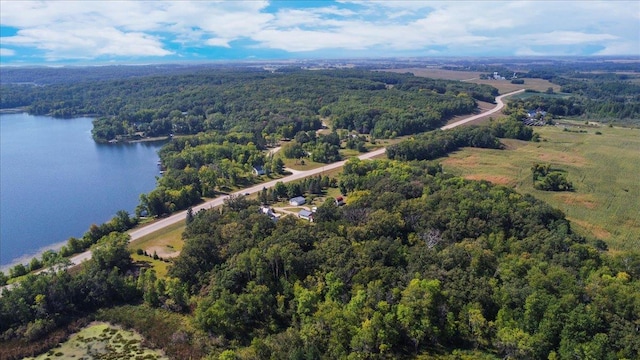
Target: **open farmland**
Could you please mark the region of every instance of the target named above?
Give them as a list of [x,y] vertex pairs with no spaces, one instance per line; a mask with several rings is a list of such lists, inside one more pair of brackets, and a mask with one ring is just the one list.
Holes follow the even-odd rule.
[[522,89],[530,89],[543,92],[550,87],[556,91],[560,91],[560,86],[552,83],[546,80],[535,78],[524,78],[525,83],[520,85],[516,84],[511,84],[510,80],[484,80],[480,79],[481,72],[448,70],[440,69],[414,68],[406,68],[404,69],[399,69],[387,70],[393,72],[404,73],[408,72],[412,73],[416,76],[428,77],[429,78],[451,80],[457,80],[493,86],[499,90],[500,94],[506,93]]
[[[598,127],[578,128],[579,124],[564,132],[562,127],[551,127],[535,128],[544,140],[539,143],[505,139],[506,150],[493,150],[469,148],[454,153],[442,161],[445,171],[471,179],[481,179],[513,187],[519,192],[531,194],[564,211],[578,232],[604,240],[612,250],[624,250],[637,249],[640,244],[640,183],[637,178],[640,173],[640,129]],[[546,192],[533,189],[530,167],[535,163],[548,163],[554,168],[565,171],[568,178],[575,186],[576,192]]]

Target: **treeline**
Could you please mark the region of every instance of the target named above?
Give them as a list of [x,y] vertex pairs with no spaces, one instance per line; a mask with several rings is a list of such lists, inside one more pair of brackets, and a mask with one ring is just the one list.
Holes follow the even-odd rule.
[[[286,158],[295,159],[310,157],[312,161],[323,163],[330,163],[342,160],[339,151],[341,147],[342,138],[335,131],[328,134],[317,134],[313,131],[304,132],[300,131],[296,135],[292,141],[283,145],[283,154]],[[359,141],[354,140],[346,146],[358,147],[359,150],[366,151],[364,147],[364,141],[361,137],[356,137]]]
[[524,116],[524,112],[539,109],[545,111],[555,117],[577,117],[583,115],[585,110],[581,103],[570,97],[549,96],[539,95],[535,95],[525,98],[510,99],[503,111],[503,113],[509,115],[519,112],[521,116]]
[[25,66],[13,67],[2,67],[0,70],[0,84],[29,84],[37,86],[46,86],[54,84],[62,84],[81,83],[95,81],[101,81],[158,75],[177,74],[191,72],[199,68],[212,67],[207,65],[195,65],[161,64],[162,65],[139,66],[120,65],[100,66],[80,66],[58,67],[37,66],[29,67]]
[[[319,115],[328,116],[335,111],[339,126],[364,132],[375,131],[376,136],[381,137],[394,132],[401,134],[432,129],[450,116],[468,113],[475,109],[474,98],[492,102],[498,90],[485,85],[421,78],[408,74],[382,73],[360,70],[305,71],[301,69],[272,73],[256,69],[195,69],[190,74],[151,75],[125,79],[62,84],[53,84],[46,86],[2,85],[0,108],[26,106],[29,113],[66,117],[90,114],[97,116],[92,134],[97,141],[134,138],[140,136],[165,136],[171,134],[195,134],[203,131],[216,130],[256,133],[290,139],[299,131],[317,130],[321,126]],[[357,117],[364,113],[364,121],[345,120],[352,116]],[[359,102],[369,104],[364,108]],[[368,114],[370,110],[379,115]]]
[[126,211],[120,209],[112,219],[100,225],[92,224],[81,238],[70,237],[65,244],[58,251],[50,250],[45,251],[39,258],[35,256],[27,265],[20,263],[10,268],[8,274],[0,273],[0,286],[4,286],[11,279],[20,277],[41,269],[55,267],[66,266],[68,262],[67,258],[71,256],[82,252],[88,249],[99,241],[103,237],[113,232],[124,232],[136,226],[139,222],[139,218],[130,216]]
[[459,127],[445,131],[437,131],[419,135],[387,147],[386,153],[388,158],[407,161],[416,160],[432,160],[446,155],[463,147],[472,147],[498,149],[503,147],[498,138],[510,138],[524,140],[530,140],[534,138],[533,130],[511,116],[507,121],[496,121],[487,126],[471,126]]
[[[605,122],[612,121],[635,124],[640,118],[640,98],[636,94],[596,100],[589,99],[578,92],[572,95],[566,96],[555,96],[536,95],[522,99],[514,99],[509,101],[507,106],[513,108],[521,108],[527,110],[534,110],[539,108],[549,113],[554,116],[569,117],[582,117],[592,119],[597,119]],[[574,91],[563,87],[561,91]],[[508,113],[510,109],[505,109]]]
[[[553,68],[534,68],[522,77],[534,77],[546,79],[561,86],[561,92],[569,95],[563,98],[559,97],[535,97],[524,100],[527,104],[527,109],[534,109],[539,107],[557,116],[581,116],[587,118],[633,124],[638,124],[640,120],[640,85],[632,81],[640,77],[640,73],[634,76],[628,74],[606,73],[591,73],[589,69],[584,72],[576,71],[576,67],[570,71],[567,67]],[[637,63],[634,69],[637,73]]]
[[[466,93],[445,97],[430,89],[423,90],[410,88],[414,90],[407,93],[401,98],[389,98],[386,93],[360,92],[343,97],[339,102],[322,108],[320,114],[324,116],[331,116],[334,128],[342,128],[356,131],[363,134],[370,134],[378,138],[387,138],[423,132],[434,129],[441,125],[443,119],[447,119],[457,115],[472,113],[476,107],[476,101]],[[426,105],[424,99],[428,99]]]
[[338,207],[330,200],[318,208],[313,225],[288,216],[276,222],[259,213],[257,203],[245,200],[240,207],[198,212],[185,231],[185,247],[169,273],[188,285],[194,301],[193,324],[216,338],[218,345],[209,358],[222,354],[231,358],[407,358],[426,353],[466,352],[476,357],[491,354],[507,358],[638,358],[640,346],[635,329],[640,313],[640,253],[624,253],[611,257],[603,253],[603,242],[590,243],[574,233],[563,214],[530,196],[517,194],[509,188],[443,175],[436,164],[387,161],[349,161],[339,182],[348,182],[348,206]]

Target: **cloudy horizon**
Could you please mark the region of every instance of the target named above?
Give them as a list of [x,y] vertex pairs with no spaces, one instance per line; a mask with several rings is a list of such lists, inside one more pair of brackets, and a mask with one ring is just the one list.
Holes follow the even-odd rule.
[[229,60],[317,58],[468,56],[599,56],[640,55],[640,2],[632,1],[315,1],[32,1],[0,0],[0,65],[91,63],[133,63]]

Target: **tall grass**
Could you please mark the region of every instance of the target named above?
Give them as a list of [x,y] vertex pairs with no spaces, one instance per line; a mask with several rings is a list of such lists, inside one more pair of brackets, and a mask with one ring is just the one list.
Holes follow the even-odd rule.
[[103,321],[119,325],[127,329],[132,329],[140,333],[144,339],[143,344],[151,348],[161,348],[171,359],[199,359],[205,356],[208,351],[207,346],[209,342],[206,335],[199,332],[192,327],[187,316],[178,314],[160,309],[151,308],[144,305],[125,305],[106,309],[100,309],[96,315],[97,320]]
[[[539,143],[505,140],[507,150],[463,149],[442,160],[445,171],[473,179],[484,179],[514,187],[519,192],[531,194],[562,210],[572,222],[573,228],[581,234],[604,240],[613,251],[640,248],[640,129],[597,127],[588,127],[576,122],[575,126],[586,132],[563,131],[561,127],[550,127],[535,128],[544,140]],[[567,178],[575,185],[575,192],[563,193],[540,191],[533,188],[530,168],[535,163],[549,163],[552,167],[566,171]]]

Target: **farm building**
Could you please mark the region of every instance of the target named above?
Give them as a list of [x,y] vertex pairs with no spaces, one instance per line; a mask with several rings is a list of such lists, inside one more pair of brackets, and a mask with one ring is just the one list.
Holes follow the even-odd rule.
[[305,198],[301,196],[297,196],[299,197],[295,197],[289,200],[289,204],[293,206],[299,206],[305,204],[306,202]]

